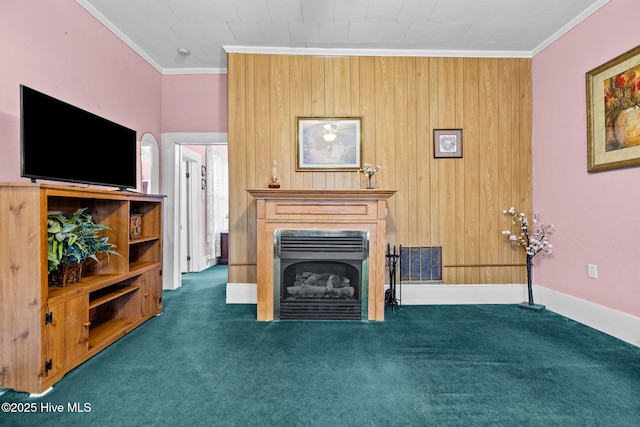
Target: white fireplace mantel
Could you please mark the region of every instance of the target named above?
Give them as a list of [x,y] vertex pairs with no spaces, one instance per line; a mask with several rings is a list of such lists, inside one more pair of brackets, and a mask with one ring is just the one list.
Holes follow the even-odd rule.
[[396,189],[297,189],[285,188],[273,189],[246,189],[256,200],[257,224],[257,319],[261,321],[274,320],[274,230],[343,230],[366,231],[369,235],[368,320],[384,320],[384,293],[387,199],[396,194]]

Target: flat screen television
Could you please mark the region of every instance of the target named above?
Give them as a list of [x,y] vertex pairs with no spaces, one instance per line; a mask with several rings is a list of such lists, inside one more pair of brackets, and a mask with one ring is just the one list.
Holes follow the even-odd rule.
[[23,85],[20,88],[21,110],[21,177],[31,178],[33,182],[38,179],[108,186],[122,189],[137,188],[137,144],[135,131]]

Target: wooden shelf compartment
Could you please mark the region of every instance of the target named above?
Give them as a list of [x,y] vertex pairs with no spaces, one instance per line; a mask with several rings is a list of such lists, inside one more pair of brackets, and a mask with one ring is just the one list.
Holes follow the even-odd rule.
[[130,273],[137,275],[161,266],[161,263],[156,261],[137,261],[130,264]]
[[90,214],[95,222],[104,224],[110,228],[114,237],[121,226],[122,219],[126,217],[128,205],[125,201],[119,200],[112,200],[98,199],[83,197],[50,197],[47,198],[47,212],[62,212],[66,215],[70,215],[80,208],[86,208],[84,214]]
[[143,239],[159,238],[162,229],[161,224],[161,205],[158,203],[153,203],[137,201],[131,201],[129,214],[139,214],[142,216],[141,221],[141,234]]
[[132,330],[141,322],[136,319],[123,318],[121,319],[113,319],[107,322],[98,323],[95,327],[91,325],[89,336],[89,351],[99,350],[107,346]]
[[143,262],[157,262],[162,258],[160,239],[150,239],[145,241],[130,245],[129,248],[129,269],[131,270],[131,266]]
[[70,215],[80,208],[86,208],[85,213],[90,214],[94,222],[106,225],[110,229],[106,230],[101,234],[109,238],[109,242],[114,243],[120,256],[102,254],[98,254],[99,263],[88,261],[83,268],[83,275],[90,274],[98,274],[123,273],[127,272],[128,240],[128,232],[123,227],[123,223],[128,220],[128,214],[129,206],[126,200],[98,199],[90,197],[82,197],[79,192],[79,197],[64,196],[47,196],[47,212],[61,212],[65,215]]
[[92,309],[118,298],[131,292],[137,291],[140,287],[138,285],[131,284],[127,285],[114,285],[109,287],[103,288],[90,294],[89,309]]
[[58,303],[63,300],[75,297],[79,295],[95,292],[115,284],[120,283],[124,280],[130,279],[161,266],[161,262],[139,262],[131,266],[130,272],[125,275],[98,275],[83,277],[79,283],[61,288],[53,287],[48,287],[48,298],[50,304]]
[[137,239],[129,240],[129,245],[133,245],[145,243],[150,242],[157,241],[160,239],[157,237],[144,237]]
[[90,294],[89,303],[89,347],[99,346],[104,342],[108,342],[127,333],[131,325],[138,324],[142,321],[143,317],[139,292],[139,276],[125,281],[120,285],[113,285]]
[[92,275],[90,274],[84,275],[79,283],[60,288],[56,287],[48,287],[48,293],[49,303],[53,303],[57,299],[62,299],[66,297],[71,297],[82,294],[85,294],[119,282],[122,280],[122,276],[117,274],[100,274]]

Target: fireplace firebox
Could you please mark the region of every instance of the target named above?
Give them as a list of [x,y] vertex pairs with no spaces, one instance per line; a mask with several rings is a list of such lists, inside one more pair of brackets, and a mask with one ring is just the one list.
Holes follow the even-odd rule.
[[275,230],[274,243],[274,318],[279,319],[356,320],[366,318],[366,304],[369,253],[368,246],[369,240],[367,231]]

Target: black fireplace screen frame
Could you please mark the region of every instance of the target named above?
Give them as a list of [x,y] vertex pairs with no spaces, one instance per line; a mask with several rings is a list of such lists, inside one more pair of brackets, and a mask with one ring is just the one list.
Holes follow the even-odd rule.
[[[282,284],[283,275],[286,270],[301,265],[307,266],[311,263],[316,262],[320,264],[327,263],[344,264],[349,274],[345,273],[344,278],[354,280],[353,269],[359,270],[360,278],[360,285],[356,295],[359,300],[360,308],[357,320],[368,319],[369,238],[369,232],[357,230],[274,230],[274,319],[281,319]],[[332,304],[337,304],[337,310],[341,310],[340,303],[337,298]],[[353,319],[353,313],[344,318]],[[322,270],[317,270],[318,274]],[[337,318],[342,318],[339,314]]]

